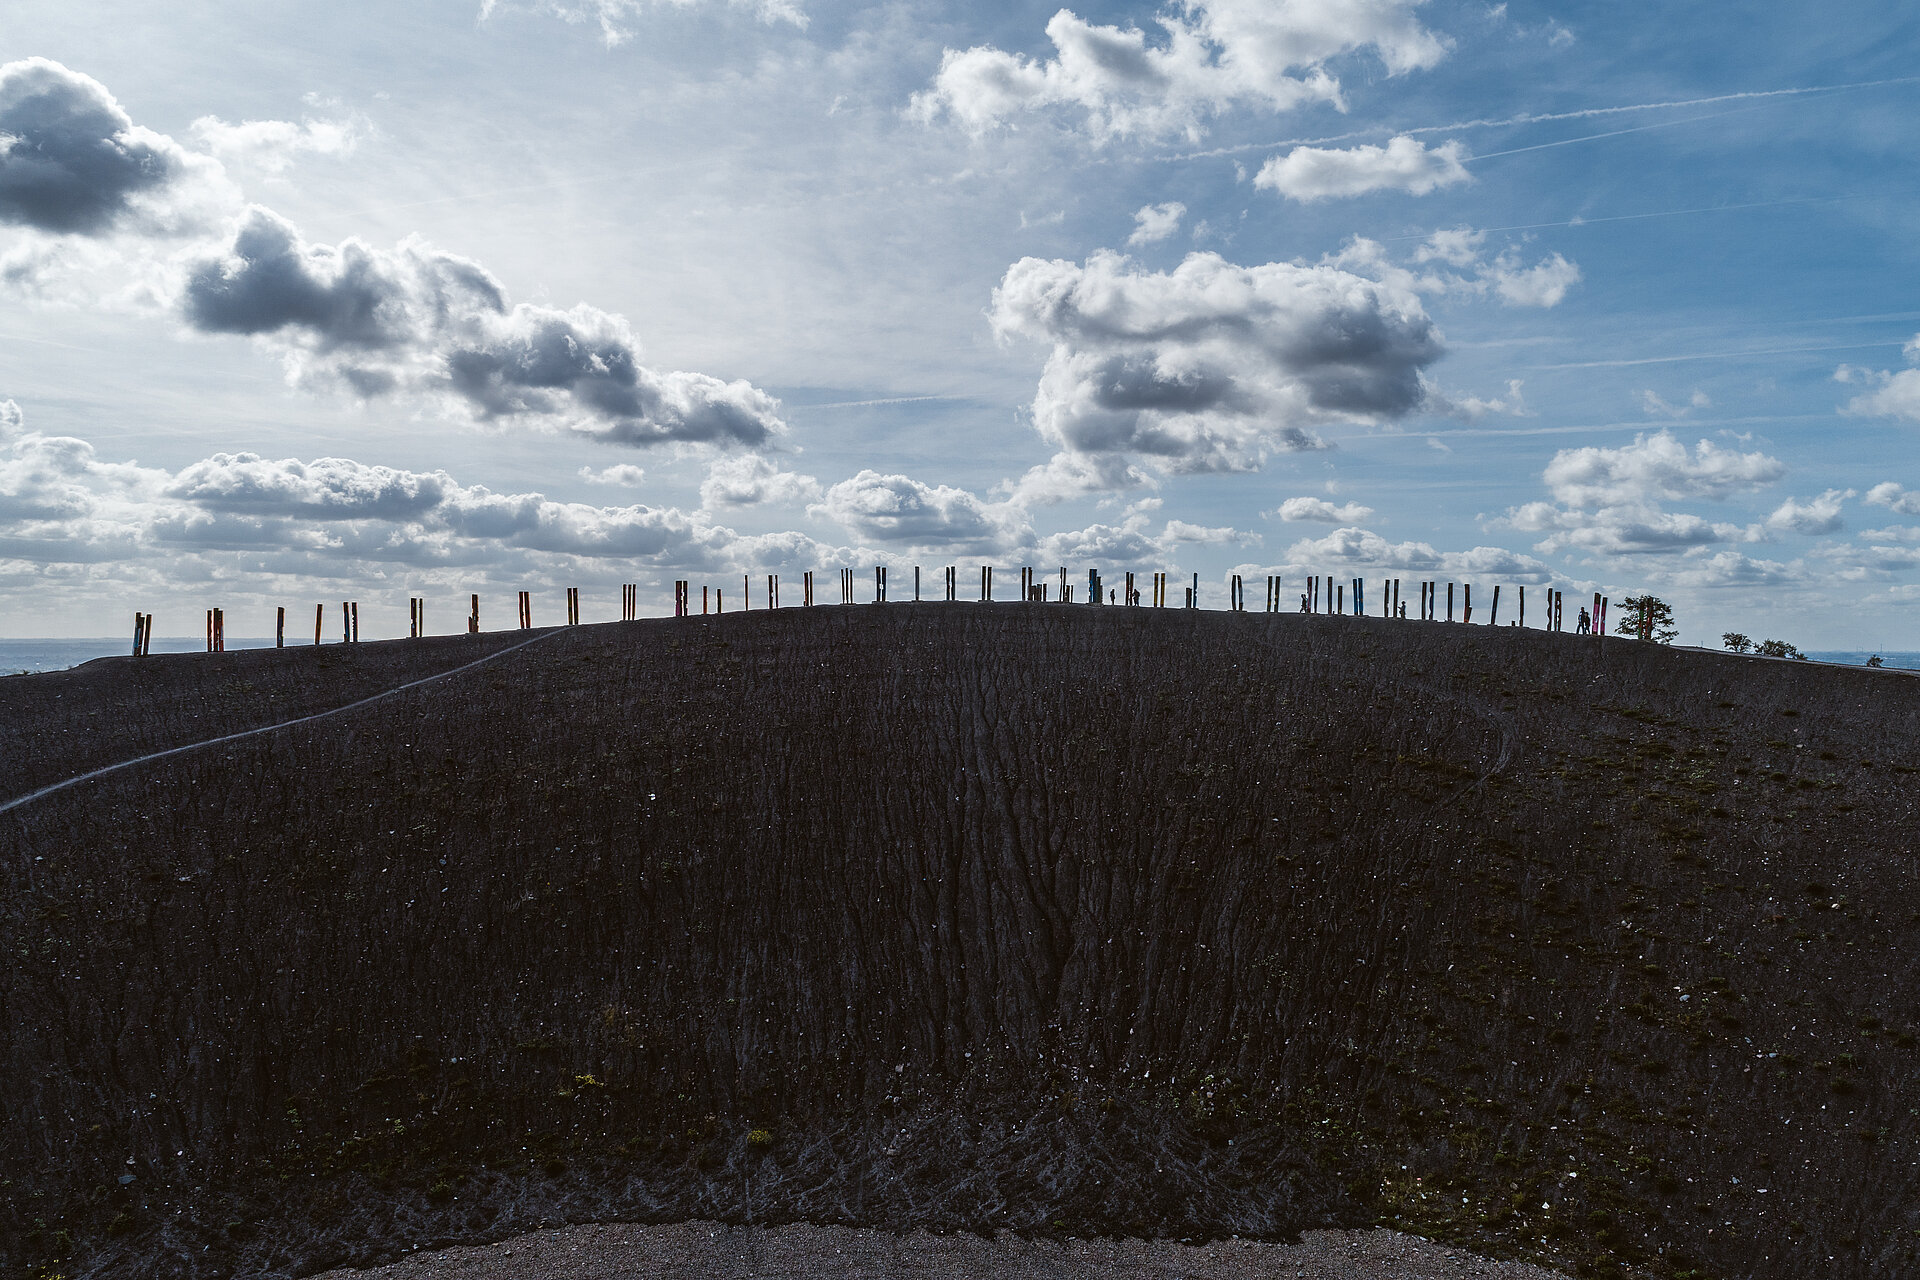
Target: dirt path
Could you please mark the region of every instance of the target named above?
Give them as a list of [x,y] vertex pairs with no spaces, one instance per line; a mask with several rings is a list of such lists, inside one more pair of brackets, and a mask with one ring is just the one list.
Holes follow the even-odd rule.
[[60,791],[121,770],[212,746],[229,743],[350,712],[406,691],[437,682],[487,664],[559,633],[556,628],[542,634],[445,671],[407,682],[337,707],[142,755],[100,767],[1,802],[0,813],[4,813]]
[[335,1270],[317,1280],[445,1276],[471,1280],[679,1280],[746,1280],[751,1277],[787,1280],[939,1280],[991,1276],[1007,1280],[1357,1280],[1452,1280],[1456,1277],[1485,1277],[1491,1280],[1559,1280],[1558,1274],[1526,1264],[1496,1261],[1390,1230],[1307,1232],[1297,1246],[1234,1240],[1198,1245],[1136,1240],[1025,1241],[1009,1235],[991,1240],[976,1236],[895,1235],[877,1230],[799,1225],[759,1229],[695,1222],[665,1226],[603,1224],[552,1229],[489,1245],[419,1253],[404,1261],[367,1271]]

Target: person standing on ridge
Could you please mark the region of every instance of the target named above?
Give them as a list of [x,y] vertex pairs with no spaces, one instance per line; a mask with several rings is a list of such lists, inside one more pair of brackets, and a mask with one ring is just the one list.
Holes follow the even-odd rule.
[[1591,619],[1587,609],[1583,606],[1579,611],[1577,622],[1577,634],[1585,635],[1591,632]]

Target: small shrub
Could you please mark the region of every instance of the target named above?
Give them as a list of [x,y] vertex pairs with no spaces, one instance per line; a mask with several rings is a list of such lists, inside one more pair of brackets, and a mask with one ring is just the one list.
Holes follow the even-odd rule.
[[772,1146],[774,1142],[774,1136],[771,1131],[764,1128],[755,1128],[748,1133],[747,1141],[750,1146],[764,1148]]

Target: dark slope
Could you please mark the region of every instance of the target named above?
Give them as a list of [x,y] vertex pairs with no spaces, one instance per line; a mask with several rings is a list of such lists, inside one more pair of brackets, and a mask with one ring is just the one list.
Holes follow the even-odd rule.
[[0,801],[105,765],[225,734],[322,712],[506,649],[526,639],[529,633],[507,632],[390,643],[237,651],[221,654],[162,654],[140,659],[99,659],[67,671],[0,679]]
[[[1905,1276],[1920,1266],[1916,827],[1920,681],[1901,676],[1445,624],[1054,606],[890,605],[577,628],[461,676],[341,716],[116,773],[1,816],[0,1276],[297,1273],[431,1241],[498,1236],[558,1217],[718,1218],[1189,1236],[1379,1221],[1592,1274]],[[320,661],[350,661],[357,697],[380,662],[406,678],[472,653],[452,640],[193,660],[172,696],[219,731],[256,723],[273,696],[324,702]],[[51,710],[32,677],[0,683],[6,741],[33,733],[36,778],[100,763],[72,717],[108,707],[143,716],[137,664],[115,659],[76,672]],[[250,697],[195,704],[191,677],[222,688],[245,660]]]

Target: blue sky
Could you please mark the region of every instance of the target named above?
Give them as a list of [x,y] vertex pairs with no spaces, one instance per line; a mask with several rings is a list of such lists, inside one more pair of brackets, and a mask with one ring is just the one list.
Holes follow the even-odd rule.
[[588,618],[614,616],[623,580],[664,612],[673,582],[879,563],[1194,572],[1217,604],[1227,573],[1421,578],[1663,595],[1693,644],[1736,630],[1814,647],[1911,648],[1920,587],[1920,306],[1916,306],[1916,19],[1886,5],[1646,6],[1327,0],[1097,6],[819,3],[815,0],[442,0],[414,5],[14,3],[0,32],[0,629],[13,636],[114,633],[140,608],[180,635],[218,604],[236,633],[265,631],[275,605],[358,598],[371,628],[404,634],[407,596],[426,595],[436,625],[457,630],[471,590],[504,622],[513,591],[582,586]]

